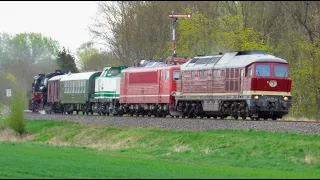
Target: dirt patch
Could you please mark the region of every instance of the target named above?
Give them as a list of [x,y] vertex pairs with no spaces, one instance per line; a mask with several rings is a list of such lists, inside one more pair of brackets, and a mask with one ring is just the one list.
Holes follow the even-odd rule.
[[0,142],[5,142],[3,141],[11,142],[15,142],[20,141],[24,142],[26,141],[30,141],[34,139],[34,136],[31,134],[26,133],[21,136],[17,135],[15,135],[15,134],[12,130],[5,128],[7,129],[0,129]]

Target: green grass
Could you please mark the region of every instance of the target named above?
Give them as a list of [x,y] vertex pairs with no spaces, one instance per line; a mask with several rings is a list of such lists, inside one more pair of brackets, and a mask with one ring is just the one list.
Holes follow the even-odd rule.
[[[41,178],[47,177],[64,178],[320,178],[320,135],[304,135],[289,133],[268,132],[251,130],[247,131],[241,130],[214,130],[198,132],[149,129],[132,129],[123,127],[90,126],[67,122],[30,120],[26,122],[26,130],[34,135],[32,142],[20,143],[0,143],[0,164],[5,165],[0,167],[0,177]],[[56,146],[52,145],[63,145],[66,147]]]
[[0,143],[0,177],[3,178],[89,178],[303,178],[307,177],[312,178],[316,178],[320,176],[315,172],[310,170],[307,171],[297,172],[274,170],[259,168],[233,167],[214,165],[177,162],[173,162],[162,160],[134,157],[129,158],[120,156],[115,156],[106,152],[99,152],[99,150],[76,147],[57,147],[44,145],[25,143]]

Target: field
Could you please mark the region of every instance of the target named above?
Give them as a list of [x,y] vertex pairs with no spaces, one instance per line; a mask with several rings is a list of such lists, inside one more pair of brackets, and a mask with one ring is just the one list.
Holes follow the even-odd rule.
[[303,135],[287,133],[266,132],[260,131],[213,130],[200,132],[151,129],[132,129],[124,127],[112,127],[84,125],[68,122],[44,121],[27,121],[27,129],[30,134],[22,138],[15,137],[7,130],[1,130],[0,139],[0,178],[316,178],[320,178],[320,135]]

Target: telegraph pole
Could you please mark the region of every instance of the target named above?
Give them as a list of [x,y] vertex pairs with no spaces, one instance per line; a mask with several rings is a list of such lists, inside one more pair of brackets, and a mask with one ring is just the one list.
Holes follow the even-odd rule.
[[190,18],[192,17],[191,14],[174,14],[173,10],[169,16],[170,19],[171,17],[171,26],[170,26],[172,41],[172,45],[173,57],[177,57],[176,48],[175,30],[174,24],[177,22],[178,18]]

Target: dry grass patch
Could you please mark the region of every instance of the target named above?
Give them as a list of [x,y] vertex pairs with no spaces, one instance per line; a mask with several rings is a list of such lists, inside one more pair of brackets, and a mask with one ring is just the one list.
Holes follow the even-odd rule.
[[284,116],[282,119],[282,120],[291,121],[302,121],[309,122],[313,122],[320,121],[315,119],[310,119],[306,117],[301,117],[297,118],[297,117]]
[[17,135],[13,132],[13,130],[6,128],[2,128],[4,129],[0,129],[0,142],[6,141],[9,142],[15,142],[19,141],[23,142],[30,141],[34,139],[34,136],[30,134],[26,133],[22,134],[21,136]]
[[176,152],[182,152],[189,151],[193,151],[195,150],[187,145],[179,145],[174,147],[173,146],[173,151]]

